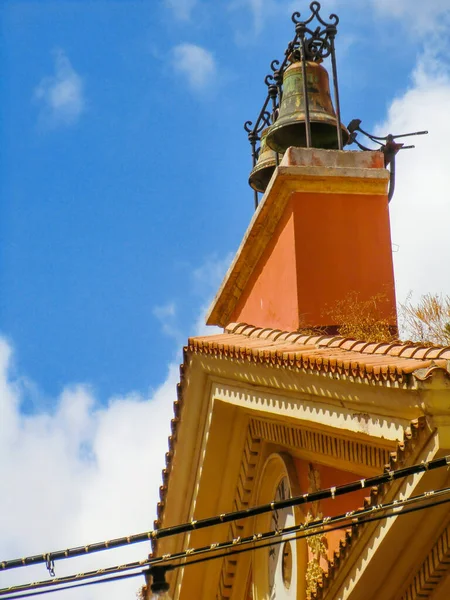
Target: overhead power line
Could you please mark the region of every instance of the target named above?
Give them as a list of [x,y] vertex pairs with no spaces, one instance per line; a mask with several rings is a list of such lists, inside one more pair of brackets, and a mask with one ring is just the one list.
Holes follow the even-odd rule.
[[[301,539],[339,529],[363,525],[371,522],[402,515],[436,506],[450,502],[450,486],[436,491],[429,491],[414,497],[403,500],[398,500],[364,509],[359,509],[332,517],[328,517],[306,524],[302,524],[236,539],[166,555],[159,557],[59,578],[51,579],[0,589],[0,597],[4,600],[11,600],[15,598],[28,597],[35,594],[23,595],[18,595],[19,592],[31,591],[36,593],[43,588],[54,588],[45,591],[62,591],[72,584],[90,579],[95,579],[99,582],[113,580],[108,576],[145,567],[150,568],[165,564],[167,569],[174,569],[270,546],[292,539]],[[183,560],[187,561],[176,565],[168,561]],[[192,557],[206,554],[211,555],[196,559]],[[390,514],[379,514],[391,510]]]
[[78,583],[67,585],[63,587],[32,591],[34,592],[15,594],[11,596],[4,597],[3,600],[13,599],[28,598],[52,593],[65,591],[71,589],[95,585],[102,583],[109,583],[131,578],[142,576],[142,572],[135,573],[126,573],[114,576],[101,578],[95,581],[83,581]]
[[195,530],[202,529],[251,517],[281,509],[336,497],[366,488],[380,485],[419,473],[444,467],[450,465],[450,454],[443,457],[396,470],[387,471],[380,475],[355,481],[347,484],[305,494],[295,497],[273,502],[247,509],[227,513],[170,527],[154,530],[77,547],[15,559],[0,562],[0,571],[32,565],[46,563],[50,569],[55,561],[85,555],[155,539],[159,539]]

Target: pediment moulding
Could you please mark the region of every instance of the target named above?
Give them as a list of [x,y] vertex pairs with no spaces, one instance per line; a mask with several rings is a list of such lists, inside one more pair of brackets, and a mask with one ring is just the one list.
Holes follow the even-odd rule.
[[[409,424],[403,419],[399,420],[392,432],[392,439],[383,439],[380,435],[384,425],[380,422],[370,425],[379,426],[378,437],[366,435],[365,439],[350,440],[348,435],[338,435],[337,430],[329,431],[321,425],[322,431],[286,421],[284,423],[259,416],[249,417],[248,436],[240,470],[240,476],[236,488],[234,508],[243,507],[250,502],[261,445],[265,443],[301,454],[306,448],[310,447],[317,460],[325,464],[335,460],[334,465],[353,470],[370,473],[382,472],[384,466],[388,464],[390,470],[401,467],[415,451],[416,446],[421,445],[425,435],[429,437],[431,429],[424,418],[416,419]],[[177,387],[177,398],[174,403],[174,417],[171,424],[171,432],[165,467],[162,472],[164,482],[160,488],[160,501],[157,508],[157,519],[154,524],[156,529],[162,526],[179,427],[182,421],[188,386],[193,390],[195,381],[191,372],[193,368],[193,356],[186,348],[185,353],[185,361],[180,370],[180,383]],[[230,598],[235,577],[236,561],[227,561],[222,568],[220,581],[221,597]],[[338,554],[329,566],[330,576],[337,572],[338,566],[351,550],[356,539],[347,532],[342,540]],[[370,490],[366,503],[377,504],[380,500],[380,490]],[[209,381],[208,388],[211,397],[217,396],[220,384]],[[238,537],[241,524],[237,523],[229,532],[233,537]],[[363,420],[364,427],[368,427],[367,416]],[[152,552],[157,553],[158,549],[155,543]],[[319,594],[326,590],[318,590]]]
[[[249,422],[246,440],[232,509],[247,508],[250,502],[257,505],[256,486],[261,480],[260,470],[268,455],[275,451],[288,456],[305,456],[307,462],[329,464],[333,451],[340,462],[331,464],[345,471],[351,466],[353,471],[377,473],[399,469],[413,462],[432,435],[425,418],[414,420],[404,429],[402,439],[396,443],[392,450],[383,449],[370,444],[355,446],[348,445],[348,440],[328,437],[319,433],[274,423],[266,420],[252,418]],[[316,592],[311,595],[312,599],[322,598],[359,537],[361,533],[359,529],[343,531],[339,545],[332,558],[327,559],[326,574]],[[233,597],[233,587],[246,575],[237,573],[238,563],[230,558],[223,560],[220,580],[219,597],[224,600]],[[369,487],[363,505],[355,508],[367,508],[378,505],[387,494],[391,486]],[[229,536],[233,538],[248,534],[249,522],[243,521],[230,527]],[[304,453],[305,448],[312,452],[311,456]],[[293,495],[301,492],[297,490]],[[261,502],[269,501],[265,498]]]
[[[408,584],[407,589],[402,596],[400,600],[420,600],[424,598],[434,597],[433,593],[449,572],[450,566],[450,523],[447,523],[442,532],[437,539],[434,545],[419,569]],[[443,597],[449,597],[444,593]]]
[[[403,439],[398,442],[394,451],[389,452],[389,459],[384,468],[385,472],[394,471],[418,462],[419,458],[429,445],[435,445],[432,441],[435,437],[435,432],[431,431],[426,419],[422,417],[411,422],[404,432]],[[339,576],[341,567],[345,565],[357,542],[363,537],[369,524],[360,527],[347,529],[343,535],[338,548],[328,560],[324,576],[318,585],[315,593],[311,596],[311,600],[321,600],[329,597],[334,598],[335,589],[333,588],[332,596],[328,593]],[[375,486],[367,490],[368,494],[364,499],[363,508],[370,508],[397,496],[397,488],[407,485],[407,483],[397,483],[393,482],[387,485]],[[402,600],[411,600],[422,596],[414,596],[410,597],[406,595]],[[355,549],[356,554],[359,555],[360,551]],[[425,566],[421,569],[425,573]],[[417,577],[422,578],[423,573]],[[410,494],[404,493],[405,497]],[[368,544],[367,540],[364,545]]]
[[[325,391],[332,389],[332,385],[343,386],[351,396],[357,397],[360,389],[366,389],[365,394],[377,393],[376,389],[386,389],[386,399],[411,398],[420,391],[417,386],[433,387],[436,374],[441,384],[446,382],[448,349],[386,344],[366,344],[338,337],[308,336],[271,330],[257,330],[249,326],[236,326],[241,333],[230,333],[204,338],[191,338],[184,352],[184,362],[180,369],[180,382],[177,389],[168,450],[163,471],[155,528],[162,527],[170,483],[174,455],[185,403],[191,395],[200,393],[197,383],[199,374],[207,382],[201,394],[218,395],[219,388],[226,389],[204,366],[220,365],[230,386],[244,394],[261,396],[261,391],[254,384],[245,388],[235,379],[229,379],[231,373],[241,368],[249,373],[262,368],[278,381],[289,377],[297,383],[311,382],[309,401],[319,387],[312,382],[320,381],[317,376],[326,376],[321,385]],[[360,460],[372,472],[381,470],[387,456],[392,467],[410,451],[409,435],[414,442],[417,428],[415,420],[409,432],[407,418],[380,417],[369,413],[360,414],[356,411],[330,405],[329,415],[340,415],[355,427],[356,440],[349,440],[349,434],[339,436],[337,430],[331,431],[324,417],[327,411],[325,399],[316,397],[310,407],[309,422],[313,411],[320,418],[315,427],[307,427],[305,422],[293,424],[293,419],[284,414],[290,402],[301,403],[300,395],[289,394],[279,389],[284,408],[277,418],[285,421],[278,442],[274,428],[267,425],[268,415],[253,415],[253,427],[259,422],[260,433],[288,449],[295,447],[286,443],[289,439],[295,444],[312,445],[320,460],[324,462],[335,460],[349,466]],[[331,574],[355,542],[347,535],[340,550],[340,555],[329,568]],[[222,575],[222,590],[228,589],[233,578],[228,569]],[[364,385],[355,385],[356,380],[353,375],[345,375],[355,369],[362,375],[364,369]],[[269,394],[276,400],[276,390],[272,389]],[[374,490],[371,495],[373,502],[378,501]],[[255,365],[251,370],[246,365],[250,362]],[[310,365],[299,370],[298,364]],[[389,362],[380,366],[379,359]],[[155,554],[158,550],[155,543],[152,549]],[[366,362],[376,359],[378,364]],[[403,441],[396,447],[398,438]],[[319,436],[316,429],[323,429]]]
[[211,394],[216,399],[239,407],[252,418],[258,417],[272,423],[271,427],[282,427],[292,425],[305,429],[309,429],[322,433],[327,433],[332,437],[343,437],[371,444],[376,443],[381,447],[388,447],[402,436],[403,430],[420,411],[416,409],[409,411],[412,415],[408,419],[407,412],[396,415],[393,410],[391,415],[383,414],[379,407],[369,405],[368,401],[357,397],[348,397],[344,395],[333,397],[309,394],[305,392],[287,394],[277,393],[272,389],[255,389],[215,382],[212,387]]
[[[364,375],[365,381],[378,385],[394,385],[394,389],[416,389],[418,380],[421,386],[432,386],[432,380],[437,376],[441,382],[447,380],[448,376],[447,364],[450,359],[450,348],[430,347],[399,343],[383,344],[372,344],[335,336],[306,336],[296,332],[284,332],[271,329],[260,329],[244,324],[234,324],[227,327],[224,334],[189,339],[188,346],[184,348],[184,361],[180,368],[180,382],[177,386],[177,397],[174,403],[174,416],[171,422],[171,434],[169,438],[169,447],[165,457],[165,467],[162,472],[162,484],[159,491],[160,495],[157,511],[156,528],[160,527],[166,499],[175,446],[184,402],[184,390],[189,382],[192,357],[196,355],[235,359],[243,361],[288,368],[301,364],[312,374],[322,374],[328,371],[334,377],[348,377],[351,382],[355,372]],[[397,429],[406,424],[404,418],[398,420],[388,438],[398,439]],[[264,350],[259,347],[260,343],[264,343]],[[391,428],[394,420],[391,419],[389,426]],[[320,355],[323,350],[327,355]]]

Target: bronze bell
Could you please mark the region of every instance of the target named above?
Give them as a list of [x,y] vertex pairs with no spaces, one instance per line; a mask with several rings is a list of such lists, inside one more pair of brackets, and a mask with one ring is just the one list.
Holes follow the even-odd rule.
[[[270,128],[267,137],[267,143],[274,151],[283,152],[290,146],[301,147],[306,147],[305,107],[303,85],[302,62],[296,61],[287,68],[283,76],[283,93],[278,118]],[[307,88],[312,147],[328,149],[338,149],[337,126],[337,121],[330,94],[329,85],[329,78],[326,69],[317,62],[306,61],[306,72]],[[343,144],[347,143],[349,134],[345,126],[341,125],[342,130]]]
[[[276,154],[266,143],[266,138],[269,128],[265,128],[261,133],[260,148],[257,162],[250,173],[249,180],[249,185],[255,190],[263,193],[266,189],[274,171],[277,165]],[[279,154],[279,163],[283,157]]]

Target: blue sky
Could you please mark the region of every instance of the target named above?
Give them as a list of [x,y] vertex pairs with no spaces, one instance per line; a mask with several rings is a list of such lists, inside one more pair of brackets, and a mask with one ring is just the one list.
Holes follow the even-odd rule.
[[[202,317],[247,227],[253,211],[253,197],[247,182],[251,160],[243,123],[257,115],[265,93],[263,81],[273,58],[281,58],[294,29],[289,16],[295,9],[307,13],[308,2],[275,0],[69,0],[3,1],[0,7],[1,81],[0,86],[2,159],[0,165],[0,397],[4,430],[0,429],[0,449],[12,458],[0,475],[13,483],[1,511],[11,513],[11,526],[0,545],[7,556],[91,541],[150,527],[157,492],[182,346],[189,335],[203,330]],[[430,136],[416,140],[417,149],[399,157],[397,187],[391,210],[397,288],[400,301],[409,293],[449,292],[449,189],[448,157],[450,85],[449,46],[450,21],[448,0],[334,0],[322,2],[324,15],[336,10],[342,20],[336,40],[343,120],[361,118],[366,129],[394,133],[429,128]],[[31,487],[35,506],[32,512],[20,510],[27,491],[16,479],[19,472]],[[138,484],[142,493],[131,518],[128,509]],[[162,430],[146,436],[149,421]],[[48,488],[59,490],[57,497],[48,502]],[[111,444],[120,430],[120,444]],[[73,522],[67,525],[68,508]],[[147,472],[145,485],[139,479]]]
[[[264,97],[263,80],[272,59],[280,57],[294,30],[289,17],[294,3],[274,2],[264,10],[262,2],[66,1],[14,2],[2,3],[2,142],[1,277],[0,329],[15,345],[17,365],[47,394],[54,395],[68,382],[90,382],[102,398],[132,390],[144,391],[162,379],[163,368],[174,352],[173,338],[164,334],[154,307],[172,306],[171,327],[179,331],[177,342],[182,343],[205,300],[210,298],[218,279],[196,286],[191,273],[206,263],[221,261],[236,249],[252,213],[252,197],[247,185],[249,149],[242,123],[256,114]],[[410,32],[387,15],[353,5],[340,8],[341,26],[337,42],[344,122],[358,115],[369,130],[384,117],[387,103],[407,86],[420,46]]]

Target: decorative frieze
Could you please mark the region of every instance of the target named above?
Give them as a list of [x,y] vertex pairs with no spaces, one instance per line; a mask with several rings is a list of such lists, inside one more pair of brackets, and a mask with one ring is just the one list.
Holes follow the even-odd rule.
[[[238,511],[250,507],[250,502],[255,478],[255,474],[261,447],[261,440],[252,436],[249,428],[247,434],[240,467],[233,506],[233,511]],[[225,600],[231,597],[234,579],[237,566],[237,561],[235,557],[231,556],[223,559],[219,588],[218,598]],[[228,533],[228,539],[236,539],[241,535],[244,527],[242,523],[238,521],[230,522]]]
[[266,441],[297,449],[303,449],[316,454],[341,460],[354,464],[358,464],[377,469],[381,472],[390,459],[390,450],[370,443],[353,440],[328,434],[322,431],[318,431],[292,425],[257,419],[251,419],[250,424],[252,436],[261,438]]

